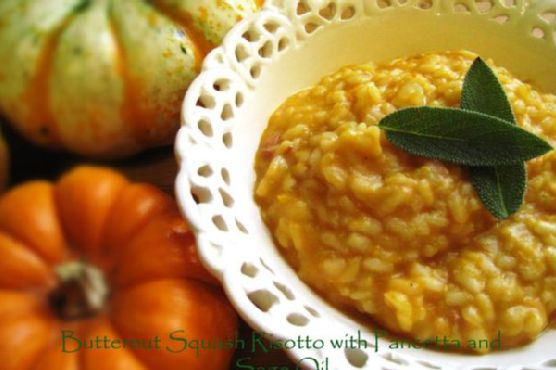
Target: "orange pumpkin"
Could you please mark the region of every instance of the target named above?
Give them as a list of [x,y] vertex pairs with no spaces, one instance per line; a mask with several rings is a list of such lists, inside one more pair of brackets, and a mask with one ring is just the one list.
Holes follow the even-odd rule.
[[[81,167],[68,173],[56,184],[44,181],[28,182],[8,192],[0,200],[0,369],[5,370],[153,370],[222,370],[228,368],[233,352],[229,349],[200,350],[198,355],[193,349],[185,349],[183,340],[201,340],[207,343],[219,343],[236,338],[237,320],[235,313],[223,295],[217,283],[199,263],[192,235],[171,198],[149,185],[131,183],[118,173],[103,168]],[[108,349],[102,349],[105,335],[109,339]],[[151,349],[146,347],[150,338]],[[81,348],[75,338],[82,341]]]

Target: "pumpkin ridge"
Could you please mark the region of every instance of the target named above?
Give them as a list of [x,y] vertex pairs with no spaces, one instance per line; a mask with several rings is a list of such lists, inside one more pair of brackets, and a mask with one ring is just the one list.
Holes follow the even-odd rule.
[[[126,347],[119,350],[124,351],[134,358],[145,370],[150,370],[150,368],[141,357],[136,354],[130,347]],[[106,316],[106,319],[116,338],[124,338],[124,337],[113,321],[113,317],[110,314],[109,310]],[[85,367],[80,367],[79,370],[90,370]],[[107,309],[110,310],[110,306],[108,306]]]
[[[90,166],[82,166],[66,172],[53,187],[54,197],[57,212],[63,232],[63,234],[71,251],[78,256],[83,256],[84,260],[100,268],[104,269],[104,265],[97,265],[99,247],[103,242],[102,238],[106,228],[106,224],[110,214],[122,192],[125,187],[129,186],[130,182],[119,173],[109,168]],[[77,186],[77,190],[81,192],[80,197],[85,196],[83,188],[87,188],[82,184],[93,183],[102,183],[109,184],[108,180],[111,176],[115,183],[120,182],[116,191],[112,196],[112,201],[107,207],[98,227],[96,239],[96,245],[94,250],[89,249],[89,245],[80,245],[74,240],[75,236],[67,224],[67,216],[62,209],[63,200],[66,196],[63,193],[63,186],[67,182],[72,186]],[[108,196],[105,192],[104,197]],[[75,205],[70,206],[75,208]],[[92,226],[88,225],[89,229]]]
[[49,104],[49,78],[58,44],[59,39],[66,28],[73,20],[76,12],[72,11],[62,20],[49,37],[39,58],[37,72],[32,81],[23,94],[22,99],[26,100],[36,113],[33,114],[38,118],[34,121],[35,127],[27,127],[22,130],[37,131],[32,135],[42,142],[46,140],[49,145],[56,148],[62,144],[60,137],[60,132],[58,123],[53,117]]
[[14,1],[4,0],[0,16],[0,37],[2,44],[0,50],[3,60],[0,69],[0,83],[2,91],[0,95],[0,109],[9,121],[14,123],[13,128],[34,142],[49,147],[56,147],[58,143],[40,134],[39,129],[46,124],[47,130],[50,123],[46,121],[32,105],[36,102],[43,102],[42,95],[36,92],[35,87],[39,78],[39,70],[45,58],[46,47],[53,34],[64,27],[64,23],[71,14],[73,3],[79,0],[67,0],[63,2],[56,0],[59,4],[51,16],[45,15],[42,19],[42,14],[46,5],[54,0],[45,0],[40,2],[24,0]]
[[[36,254],[47,266],[52,267],[69,259],[73,253],[72,249],[68,249],[68,244],[66,239],[66,235],[60,222],[58,224],[62,238],[61,242],[63,243],[63,254],[60,261],[55,261],[44,253],[41,249],[31,238],[27,238],[23,235],[19,235],[15,230],[10,230],[6,225],[2,225],[0,220],[0,232],[22,245],[27,247],[28,250]],[[54,212],[57,220],[60,220],[59,215],[58,207],[52,184],[47,181],[39,180],[31,181],[14,188],[4,195],[3,194],[3,199],[9,194],[17,190],[21,191],[26,189],[30,189],[33,185],[42,184],[49,186],[49,197],[52,203]]]
[[[46,314],[42,315],[38,313],[37,315],[28,317],[25,322],[28,326],[28,322],[34,322],[35,325],[41,321],[48,325],[50,334],[50,338],[43,338],[43,342],[39,348],[35,348],[34,353],[30,358],[29,364],[32,365],[28,368],[31,369],[35,366],[48,350],[52,346],[56,344],[55,335],[56,331],[52,330],[58,325]],[[20,318],[19,320],[23,322]]]
[[[147,370],[143,364],[141,364],[134,354],[122,346],[116,350],[100,351],[80,351],[84,352],[81,359],[76,368],[71,370],[109,370],[113,369],[140,370]],[[121,335],[117,332],[107,316],[96,318],[86,329],[81,335],[83,339],[86,339],[106,336],[109,338],[116,338],[121,339]]]
[[127,111],[135,114],[128,123],[133,130],[134,138],[140,142],[143,149],[148,147],[169,145],[173,140],[180,121],[180,103],[183,99],[187,86],[196,75],[195,70],[196,57],[194,44],[177,24],[146,1],[128,0],[114,0],[111,4],[111,16],[122,53],[122,62],[125,66],[126,78],[124,82],[130,98]]
[[181,27],[185,32],[187,36],[195,47],[196,63],[196,72],[199,73],[201,69],[204,58],[216,45],[207,39],[201,30],[196,27],[192,18],[189,14],[183,13],[178,14],[169,7],[162,4],[161,0],[151,0],[157,10],[166,17]]
[[[76,354],[77,358],[76,363],[77,363],[76,370],[85,370],[86,368],[86,352],[84,351],[80,351]],[[89,328],[86,329],[88,330],[83,330],[83,332],[88,332],[89,330]]]
[[[80,370],[84,369],[81,363],[82,363],[87,351],[80,351],[69,353],[65,353],[61,351],[61,330],[69,330],[74,331],[77,336],[81,336],[83,332],[86,332],[91,324],[94,320],[70,323],[70,325],[63,325],[68,323],[60,320],[55,323],[55,329],[53,329],[51,335],[52,337],[49,344],[41,354],[39,358],[34,361],[35,366],[24,370],[43,370],[45,363],[44,357],[48,359],[45,365],[51,365],[47,367],[47,369],[52,369],[53,360],[47,356],[51,353],[60,353],[64,356],[75,356],[76,360],[72,363],[76,365],[69,368],[73,370]],[[61,370],[67,370],[66,366]]]
[[[131,183],[123,188],[120,198],[116,200],[108,218],[107,223],[117,223],[118,219],[113,218],[124,209],[129,210],[131,207],[125,207],[130,198],[125,197],[131,195],[136,198],[135,192],[139,192],[142,201],[150,198],[150,203],[143,203],[143,207],[147,207],[147,212],[139,216],[138,222],[124,234],[120,234],[120,238],[115,238],[113,226],[109,227],[105,226],[101,239],[102,243],[99,250],[101,258],[107,261],[106,274],[109,277],[113,276],[114,269],[120,261],[122,252],[134,239],[137,234],[151,223],[154,218],[161,217],[172,208],[175,207],[169,199],[168,195],[151,185],[146,183]],[[135,204],[138,200],[131,198]],[[132,216],[137,218],[137,215]]]
[[138,147],[130,132],[128,123],[124,121],[121,108],[125,99],[124,83],[115,41],[110,28],[108,6],[108,0],[87,0],[87,7],[76,12],[74,20],[66,27],[59,40],[50,75],[50,107],[60,129],[60,138],[63,147],[78,154],[103,159],[109,156],[114,158],[136,152]]
[[36,295],[32,292],[12,289],[10,288],[0,288],[0,296],[3,302],[7,302],[15,300],[19,300],[17,309],[8,310],[6,307],[11,308],[9,303],[5,303],[0,308],[0,314],[1,320],[10,320],[18,319],[22,317],[31,317],[37,315],[42,312],[45,308],[40,299],[37,299]]
[[[32,366],[28,369],[24,370],[34,370],[38,368],[35,365],[41,366],[41,361],[51,349],[55,348],[58,344],[56,338],[57,340],[57,335],[53,335],[60,332],[61,326],[56,323],[52,322],[51,325],[57,329],[51,331],[51,338],[45,342],[44,347],[37,351],[36,354],[31,362]],[[81,353],[76,354],[80,357],[82,357]]]
[[[52,267],[47,260],[37,253],[35,249],[29,247],[28,244],[14,238],[9,234],[0,230],[0,256],[4,256],[0,260],[0,265],[8,261],[7,271],[3,270],[4,274],[11,271],[21,279],[22,276],[17,274],[10,265],[15,264],[18,268],[23,267],[32,267],[33,271],[41,274],[41,280],[47,284],[42,285],[37,281],[29,281],[29,275],[25,279],[25,285],[21,284],[21,281],[11,280],[6,281],[0,277],[0,289],[7,289],[13,291],[23,292],[34,291],[41,291],[56,280],[52,272]],[[11,256],[6,259],[5,250],[10,248],[17,253],[11,252]]]
[[120,294],[125,291],[139,288],[143,285],[147,285],[160,282],[168,281],[172,281],[180,283],[186,282],[188,283],[192,283],[195,285],[208,287],[211,292],[217,294],[223,294],[223,290],[218,283],[209,282],[199,279],[192,277],[185,277],[187,278],[179,277],[168,276],[166,277],[155,277],[134,282],[119,286],[118,289],[112,290],[114,296]]
[[[177,208],[173,207],[158,214],[156,219],[153,219],[146,223],[142,230],[133,236],[127,244],[122,247],[118,260],[114,261],[113,268],[107,275],[115,288],[125,290],[143,284],[155,281],[166,280],[184,279],[210,285],[219,286],[219,282],[207,271],[200,261],[197,253],[195,237],[183,219]],[[163,254],[154,260],[159,262],[155,264],[145,263],[143,256],[154,254],[143,247],[147,243],[157,246],[157,253]],[[153,230],[157,230],[160,226],[160,220],[164,220],[164,225],[168,231],[164,237],[153,237]],[[148,274],[139,274],[133,269],[129,270],[129,264],[122,265],[122,261],[132,261],[144,271],[148,271]],[[178,271],[175,266],[179,266]]]
[[51,268],[58,263],[56,263],[51,261],[32,244],[34,244],[15,234],[15,232],[11,231],[0,225],[0,233],[4,234],[15,242],[24,246],[25,246],[28,251],[38,257],[47,267]]
[[[98,258],[102,258],[103,256],[102,250],[105,243],[104,236],[105,238],[107,227],[108,221],[110,220],[110,216],[113,212],[119,199],[120,199],[126,188],[132,185],[125,177],[125,183],[121,186],[119,190],[108,210],[103,221],[99,230],[99,244],[97,247],[96,253]],[[102,263],[104,264],[100,266],[107,277],[109,272],[106,269],[106,263]]]
[[126,56],[113,17],[112,0],[108,6],[108,20],[110,33],[114,41],[116,55],[116,59],[114,64],[122,77],[124,94],[123,103],[121,107],[121,113],[122,119],[126,124],[126,126],[136,144],[144,144],[148,142],[146,136],[137,128],[136,124],[140,119],[140,112],[136,107],[139,102],[133,86],[133,83],[126,68]]
[[[162,279],[143,284],[135,285],[133,290],[131,289],[117,296],[115,295],[112,299],[116,306],[116,310],[110,312],[110,321],[118,334],[125,333],[124,337],[132,337],[138,334],[130,333],[126,333],[125,324],[120,326],[118,322],[129,322],[127,317],[121,315],[122,306],[126,301],[139,294],[138,291],[146,292],[142,288],[146,288],[147,292],[159,283],[166,282],[173,288],[172,293],[179,291],[178,296],[186,296],[199,294],[217,304],[222,304],[228,302],[226,297],[219,288],[199,281],[194,281],[187,279],[174,278],[172,279]],[[232,331],[237,332],[237,315],[231,306],[227,306],[225,311],[214,310],[211,307],[207,308],[209,314],[215,312],[219,315],[226,316],[227,313],[235,318],[223,319],[225,324],[229,323],[234,327]],[[203,365],[198,362],[195,363],[194,369],[211,369],[204,362],[211,361],[212,353],[202,353],[198,361],[202,361]],[[153,363],[153,359],[147,359],[150,353],[137,349],[131,351],[140,359],[143,364],[148,361],[149,365]],[[172,330],[184,329],[187,332],[197,329],[196,322],[188,321],[184,327],[173,327]],[[169,331],[164,331],[155,334],[163,336],[169,334]],[[231,365],[231,358],[232,356],[228,350],[229,357],[227,365]],[[159,369],[160,366],[153,367],[145,366],[150,369]],[[140,315],[148,320],[149,315]],[[218,326],[222,329],[222,322],[218,322]],[[201,302],[199,301],[188,301],[188,305],[194,302]],[[179,311],[181,316],[182,313],[187,315],[187,312]],[[146,300],[152,299],[152,293],[147,295],[151,297]],[[177,369],[176,367],[166,368],[167,369]],[[203,318],[208,317],[203,312]],[[169,313],[175,314],[176,310]],[[169,356],[175,356],[174,353]]]
[[[186,280],[189,282],[193,282],[197,284],[205,285],[217,291],[221,291],[218,286],[216,282],[208,282],[198,278],[189,276],[185,277],[167,276],[154,276],[146,278],[138,279],[131,282],[128,282],[124,284],[119,284],[115,283],[111,286],[113,287],[112,292],[119,292],[134,289],[146,284],[154,283],[164,281],[181,281]],[[112,283],[113,283],[111,279],[107,279]]]

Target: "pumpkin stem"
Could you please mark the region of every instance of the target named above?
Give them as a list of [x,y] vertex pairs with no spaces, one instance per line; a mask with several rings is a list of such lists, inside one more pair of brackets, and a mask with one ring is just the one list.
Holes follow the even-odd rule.
[[105,308],[105,304],[109,294],[108,286],[102,271],[82,261],[74,261],[59,266],[56,270],[59,280],[58,286],[50,293],[49,298],[50,307],[55,311],[59,318],[66,320],[76,320],[90,318],[95,316]]

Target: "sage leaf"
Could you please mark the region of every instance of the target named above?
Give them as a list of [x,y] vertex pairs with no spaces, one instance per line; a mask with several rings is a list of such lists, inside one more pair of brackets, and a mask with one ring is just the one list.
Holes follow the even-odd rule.
[[[509,166],[485,167],[469,167],[470,179],[481,201],[493,216],[499,219],[504,219],[517,212],[523,203],[527,184],[527,172],[525,162]],[[494,116],[516,125],[516,120],[509,101],[499,81],[494,72],[481,58],[477,58],[467,73],[463,84],[461,98],[461,108]]]
[[493,70],[480,58],[476,58],[466,75],[462,87],[460,108],[482,113],[488,115],[497,117],[501,119],[515,124],[515,118],[509,101],[503,88]]
[[500,166],[516,164],[534,158],[551,150],[551,146],[546,142],[533,134],[499,118],[472,111],[453,108],[446,108],[422,106],[399,110],[383,118],[377,126],[385,130],[387,139],[395,145],[414,155],[432,158],[466,166]]
[[507,218],[520,209],[523,202],[526,189],[527,175],[526,166],[522,163],[518,165],[490,167],[471,167],[470,172],[471,180],[476,191],[484,205],[495,218],[502,219]]

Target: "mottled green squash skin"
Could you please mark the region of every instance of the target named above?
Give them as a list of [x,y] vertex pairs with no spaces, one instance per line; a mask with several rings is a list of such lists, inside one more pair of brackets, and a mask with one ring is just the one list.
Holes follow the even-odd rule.
[[64,149],[84,156],[110,158],[126,156],[148,148],[171,143],[179,124],[179,111],[186,88],[199,71],[202,60],[208,51],[220,42],[227,31],[240,19],[258,9],[259,3],[253,0],[1,0],[0,6],[0,113],[8,118],[12,125],[28,139],[43,146]]

